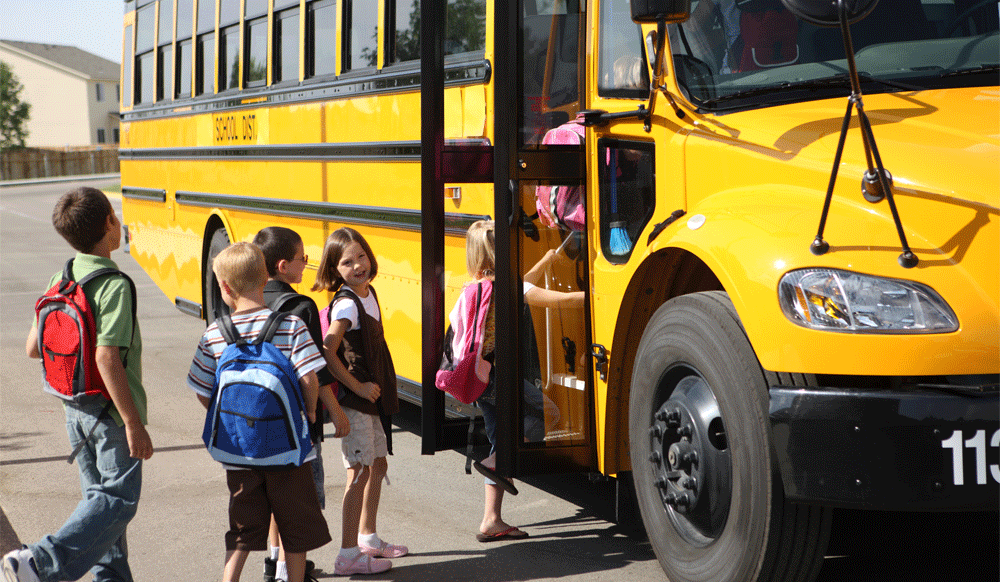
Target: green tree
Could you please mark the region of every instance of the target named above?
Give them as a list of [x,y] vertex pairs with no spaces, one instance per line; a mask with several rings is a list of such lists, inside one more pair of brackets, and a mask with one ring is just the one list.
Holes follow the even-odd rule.
[[28,133],[24,126],[29,118],[30,105],[21,101],[19,94],[23,88],[19,81],[13,73],[7,63],[0,61],[0,149],[23,147]]

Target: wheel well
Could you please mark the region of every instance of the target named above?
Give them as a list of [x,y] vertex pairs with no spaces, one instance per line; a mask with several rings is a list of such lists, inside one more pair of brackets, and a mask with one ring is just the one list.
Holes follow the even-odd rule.
[[629,424],[629,398],[632,368],[642,334],[653,314],[663,303],[675,297],[703,291],[724,290],[722,284],[706,263],[690,252],[680,249],[673,248],[660,251],[645,260],[635,273],[624,295],[614,337],[614,349],[609,367],[605,439],[605,473],[610,474],[631,469],[627,436]]
[[217,229],[225,229],[225,226],[220,218],[215,215],[211,215],[208,220],[203,235],[203,244],[201,259],[202,313],[203,320],[206,316],[208,303],[208,299],[205,295],[205,287],[204,280],[205,274],[211,267],[208,263],[208,259],[212,235]]

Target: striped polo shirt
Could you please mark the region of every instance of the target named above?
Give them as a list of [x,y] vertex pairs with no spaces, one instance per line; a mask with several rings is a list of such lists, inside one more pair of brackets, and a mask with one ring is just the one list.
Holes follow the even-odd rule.
[[[289,357],[299,379],[326,366],[326,361],[311,338],[307,327],[303,321],[294,315],[288,315],[275,333],[271,343]],[[206,330],[197,347],[187,379],[187,385],[198,394],[211,399],[214,388],[217,363],[227,345],[216,323],[212,323]],[[233,323],[242,336],[248,340],[256,338],[272,311],[266,307],[255,311],[232,315]]]

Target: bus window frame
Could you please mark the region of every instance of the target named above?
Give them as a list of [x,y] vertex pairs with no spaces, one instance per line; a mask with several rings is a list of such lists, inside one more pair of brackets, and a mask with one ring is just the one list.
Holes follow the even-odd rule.
[[[305,56],[299,52],[300,41],[302,37],[301,10],[298,5],[285,8],[279,11],[276,2],[272,22],[271,38],[272,44],[271,73],[271,87],[284,87],[300,83],[299,66]],[[285,67],[279,63],[282,55],[281,47],[283,46],[282,37],[284,33],[283,28],[280,24],[285,20],[293,20],[296,27],[295,50],[295,56],[292,63],[294,72],[291,77],[279,80],[279,74]]]
[[[215,30],[201,34],[196,37],[195,51],[195,64],[194,68],[195,74],[194,86],[193,88],[195,97],[210,96],[214,95],[216,91],[216,47]],[[206,78],[206,59],[210,59],[211,65],[211,75]],[[210,55],[205,55],[205,43],[209,41],[212,43]],[[212,85],[209,89],[204,86],[206,80],[210,80]]]
[[[262,16],[246,16],[243,25],[243,42],[242,53],[243,57],[242,78],[243,88],[246,89],[263,87],[268,84],[268,69],[269,65],[267,55],[267,44],[270,31],[270,23],[266,13]],[[262,62],[264,63],[264,72],[263,79],[255,79],[251,80],[250,76],[252,72],[250,65],[252,54],[251,55],[253,38],[251,34],[252,28],[260,26],[264,27],[263,33],[264,53]]]
[[[177,40],[175,44],[174,59],[173,67],[175,72],[174,87],[174,101],[180,100],[191,99],[193,95],[193,86],[192,79],[194,67],[194,50],[195,44],[193,38],[189,37],[181,40]],[[179,57],[183,48],[187,48],[187,57],[186,62],[187,66],[185,68],[185,59]],[[187,92],[183,94],[181,92],[186,85]],[[182,81],[186,78],[187,82]]]
[[[219,94],[236,92],[241,90],[242,72],[240,57],[241,53],[240,40],[240,25],[238,22],[233,24],[229,24],[224,27],[220,25],[219,31],[218,48],[217,79],[216,81]],[[235,34],[235,42],[233,46],[235,53],[235,63],[237,70],[237,76],[235,84],[230,85],[228,72],[229,66],[229,52],[225,49],[228,45],[224,42],[229,36]]]

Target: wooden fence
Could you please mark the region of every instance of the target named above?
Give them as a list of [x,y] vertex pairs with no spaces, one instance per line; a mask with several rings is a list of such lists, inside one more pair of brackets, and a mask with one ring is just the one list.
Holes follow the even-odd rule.
[[64,150],[29,148],[11,149],[0,152],[0,180],[16,180],[51,177],[111,173],[118,173],[120,170],[117,147],[93,147]]

